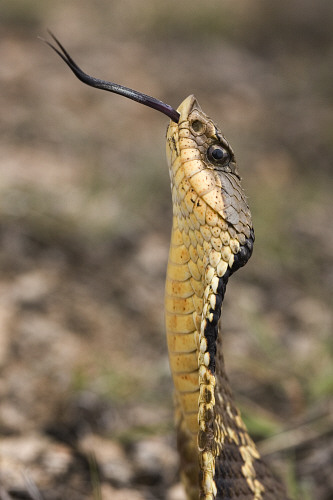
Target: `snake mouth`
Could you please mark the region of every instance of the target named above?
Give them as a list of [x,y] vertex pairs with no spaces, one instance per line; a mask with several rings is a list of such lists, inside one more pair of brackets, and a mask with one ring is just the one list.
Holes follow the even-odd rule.
[[42,38],[40,39],[56,52],[69,67],[78,79],[89,86],[121,95],[130,99],[157,110],[168,116],[173,122],[178,123],[180,115],[176,110],[169,105],[155,98],[145,94],[118,84],[93,77],[85,73],[76,63],[56,37],[49,31],[50,36],[51,36],[56,44],[56,46]]

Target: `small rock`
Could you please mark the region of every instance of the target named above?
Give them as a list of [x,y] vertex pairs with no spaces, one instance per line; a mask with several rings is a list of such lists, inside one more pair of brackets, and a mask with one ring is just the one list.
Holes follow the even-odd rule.
[[111,481],[115,486],[128,486],[132,480],[133,474],[132,466],[126,457],[124,452],[120,446],[115,442],[99,436],[91,434],[87,435],[80,441],[79,446],[83,453],[94,456],[101,471],[104,479]]
[[73,461],[73,456],[72,452],[68,446],[58,443],[51,443],[53,444],[46,449],[42,459],[43,469],[45,472],[53,476],[57,476],[66,473]]
[[48,439],[38,434],[32,434],[23,436],[7,437],[0,440],[1,456],[13,460],[26,466],[37,461],[42,454],[47,449]]
[[105,500],[145,500],[146,497],[138,491],[131,489],[121,489],[117,490],[108,484],[104,483],[101,487],[102,499]]
[[16,406],[11,402],[5,400],[1,403],[0,414],[0,424],[2,429],[5,429],[10,432],[20,432],[25,427],[26,421],[26,415],[22,414],[17,406]]
[[40,488],[44,487],[51,484],[55,477],[68,471],[73,461],[73,456],[69,448],[64,445],[56,443],[42,435],[35,434],[21,436],[9,437],[0,440],[1,460],[1,478],[3,486],[8,489],[21,489],[25,492],[28,482],[35,484]]
[[34,270],[18,276],[12,288],[12,299],[16,302],[23,306],[34,306],[39,305],[44,300],[46,295],[51,291],[54,286],[55,280],[55,274],[49,271],[43,270]]
[[132,453],[138,481],[144,484],[155,484],[162,479],[165,484],[172,484],[176,476],[178,465],[178,455],[171,445],[159,438],[150,438],[139,441],[135,445]]
[[186,496],[184,488],[182,484],[181,483],[177,483],[169,489],[166,496],[166,500],[186,500]]

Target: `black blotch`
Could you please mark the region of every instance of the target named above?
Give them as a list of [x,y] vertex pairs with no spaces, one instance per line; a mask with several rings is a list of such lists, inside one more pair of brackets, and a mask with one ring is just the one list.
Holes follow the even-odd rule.
[[[236,444],[226,439],[220,455],[216,458],[215,473],[215,481],[217,489],[217,493],[216,500],[229,499],[236,500],[252,500],[254,496],[244,476],[242,469],[244,461]],[[285,489],[281,483],[272,473],[261,459],[255,459],[252,464],[255,470],[257,479],[265,488],[265,492],[263,498],[266,500],[288,500]]]
[[253,229],[251,229],[249,237],[245,241],[244,245],[241,246],[239,251],[235,256],[232,268],[228,268],[224,276],[219,279],[216,296],[216,303],[215,310],[210,309],[210,311],[213,315],[212,321],[206,320],[206,327],[204,331],[204,334],[207,341],[207,351],[209,352],[210,358],[209,368],[212,373],[215,373],[216,364],[215,360],[216,352],[216,343],[218,332],[218,323],[220,318],[223,301],[229,277],[242,266],[244,266],[251,256],[253,249],[253,245],[255,237]]
[[178,153],[176,141],[174,136],[172,136],[171,139],[173,148],[177,155],[178,157],[179,155]]
[[222,300],[223,300],[221,296],[222,295],[217,294],[219,295],[216,295],[216,308],[217,310],[221,308],[222,304]]
[[216,350],[216,343],[218,332],[218,322],[221,314],[222,304],[228,280],[229,274],[229,269],[222,278],[219,279],[219,283],[217,289],[215,310],[211,309],[209,312],[213,314],[212,321],[206,320],[206,326],[204,332],[205,337],[207,341],[207,351],[209,352],[210,358],[209,368],[212,373],[214,373],[216,364],[215,362]]
[[239,251],[238,252],[234,257],[234,261],[233,265],[231,269],[231,274],[238,270],[239,268],[244,266],[248,261],[252,254],[253,250],[253,246],[255,238],[254,232],[253,228],[251,228],[249,237],[246,239],[244,245],[241,246]]
[[245,500],[253,498],[253,493],[249,487],[243,474],[242,469],[244,462],[236,444],[227,440],[225,443],[220,455],[217,458],[215,468],[215,479],[217,490],[217,499],[236,499],[240,498]]
[[213,315],[213,321],[212,321],[213,323],[218,322],[220,316],[219,312],[215,310],[215,311],[212,309],[210,309],[210,313],[214,314]]

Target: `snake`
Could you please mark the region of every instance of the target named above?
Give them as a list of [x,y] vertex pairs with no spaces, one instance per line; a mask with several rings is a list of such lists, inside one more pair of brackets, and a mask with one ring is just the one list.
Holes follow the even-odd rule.
[[234,151],[218,125],[203,111],[194,95],[188,96],[177,109],[155,98],[120,85],[90,76],[81,70],[56,37],[50,32],[54,43],[44,40],[63,60],[81,82],[93,87],[119,94],[161,112],[170,118],[166,135],[166,151],[171,183],[173,218],[165,288],[165,322],[169,361],[174,385],[175,401],[175,417],[181,476],[188,500],[287,500],[285,487],[264,462],[248,432],[234,399],[225,368],[223,353],[223,341],[219,326],[222,305],[228,281],[232,274],[247,263],[252,253],[255,238],[250,210],[242,186]]

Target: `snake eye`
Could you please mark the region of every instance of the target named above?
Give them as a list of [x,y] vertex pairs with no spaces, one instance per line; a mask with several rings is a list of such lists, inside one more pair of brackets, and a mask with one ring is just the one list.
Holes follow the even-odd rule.
[[215,144],[210,146],[207,152],[207,156],[210,161],[215,164],[221,165],[221,166],[226,164],[230,162],[231,156],[230,158],[230,153],[225,149],[221,146]]

